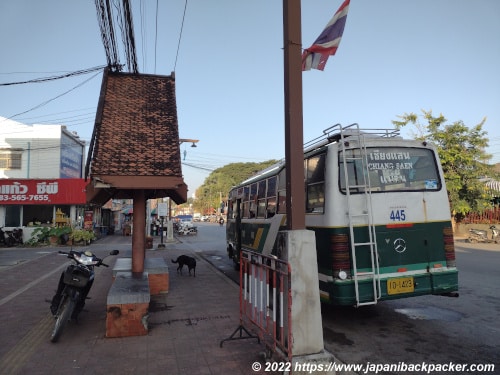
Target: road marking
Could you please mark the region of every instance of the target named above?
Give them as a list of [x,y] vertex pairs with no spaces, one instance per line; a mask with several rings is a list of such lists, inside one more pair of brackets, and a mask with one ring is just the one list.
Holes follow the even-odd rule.
[[5,297],[0,300],[0,306],[2,306],[3,305],[24,292],[40,282],[54,274],[54,273],[59,272],[64,268],[68,266],[71,262],[66,262],[66,263],[60,266],[49,273],[37,279],[32,281],[24,286],[13,293]]
[[17,374],[27,361],[35,352],[41,343],[48,338],[47,333],[50,332],[50,326],[55,323],[52,314],[48,314],[35,326],[13,347],[0,359],[0,366],[3,374],[8,374],[12,375]]

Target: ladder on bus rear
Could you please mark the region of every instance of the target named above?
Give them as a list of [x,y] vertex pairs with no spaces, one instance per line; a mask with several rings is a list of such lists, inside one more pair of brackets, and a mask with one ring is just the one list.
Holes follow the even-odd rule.
[[[343,128],[340,125],[340,141],[342,153],[343,169],[345,184],[347,201],[352,263],[353,263],[353,273],[352,277],[354,281],[356,300],[356,306],[371,305],[376,304],[381,295],[378,254],[377,248],[375,226],[373,220],[371,187],[369,175],[368,164],[365,140],[365,135],[360,130],[358,124],[353,124]],[[371,268],[362,272],[358,270],[356,251],[359,248],[367,249],[371,263]],[[371,281],[373,292],[373,299],[360,301],[360,296],[359,283],[361,279]],[[357,163],[357,167],[361,166],[362,170],[362,177],[361,181],[350,181],[348,168],[351,163]],[[361,231],[354,232],[355,221],[360,222],[361,226],[366,225],[368,232],[368,238],[359,239]],[[361,193],[354,196],[357,198],[361,197],[362,202],[361,206],[354,205],[354,197],[350,195],[353,190]],[[358,147],[353,147],[356,143]]]

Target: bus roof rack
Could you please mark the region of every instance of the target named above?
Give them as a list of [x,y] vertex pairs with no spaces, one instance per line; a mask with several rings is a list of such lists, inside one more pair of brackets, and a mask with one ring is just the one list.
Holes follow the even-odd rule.
[[365,137],[381,137],[388,138],[399,137],[400,133],[398,129],[365,128],[361,129],[357,123],[350,124],[344,127],[338,123],[328,128],[324,129],[322,135],[309,141],[304,144],[305,151],[309,151],[334,142],[337,142],[341,139],[351,136],[357,136],[362,135]]

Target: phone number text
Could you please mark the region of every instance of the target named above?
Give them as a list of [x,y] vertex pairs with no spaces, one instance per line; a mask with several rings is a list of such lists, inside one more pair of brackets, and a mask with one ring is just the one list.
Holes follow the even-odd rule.
[[49,201],[49,195],[43,195],[45,194],[40,195],[36,195],[30,194],[32,195],[0,195],[0,201]]

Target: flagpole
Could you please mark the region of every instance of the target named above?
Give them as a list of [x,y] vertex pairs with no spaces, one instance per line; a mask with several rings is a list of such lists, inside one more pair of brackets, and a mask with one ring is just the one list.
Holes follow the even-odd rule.
[[285,151],[286,173],[286,184],[287,192],[286,196],[287,230],[293,230],[305,229],[305,203],[304,180],[303,137],[302,79],[301,36],[301,7],[300,0],[283,0],[284,46],[284,86],[285,108]]

